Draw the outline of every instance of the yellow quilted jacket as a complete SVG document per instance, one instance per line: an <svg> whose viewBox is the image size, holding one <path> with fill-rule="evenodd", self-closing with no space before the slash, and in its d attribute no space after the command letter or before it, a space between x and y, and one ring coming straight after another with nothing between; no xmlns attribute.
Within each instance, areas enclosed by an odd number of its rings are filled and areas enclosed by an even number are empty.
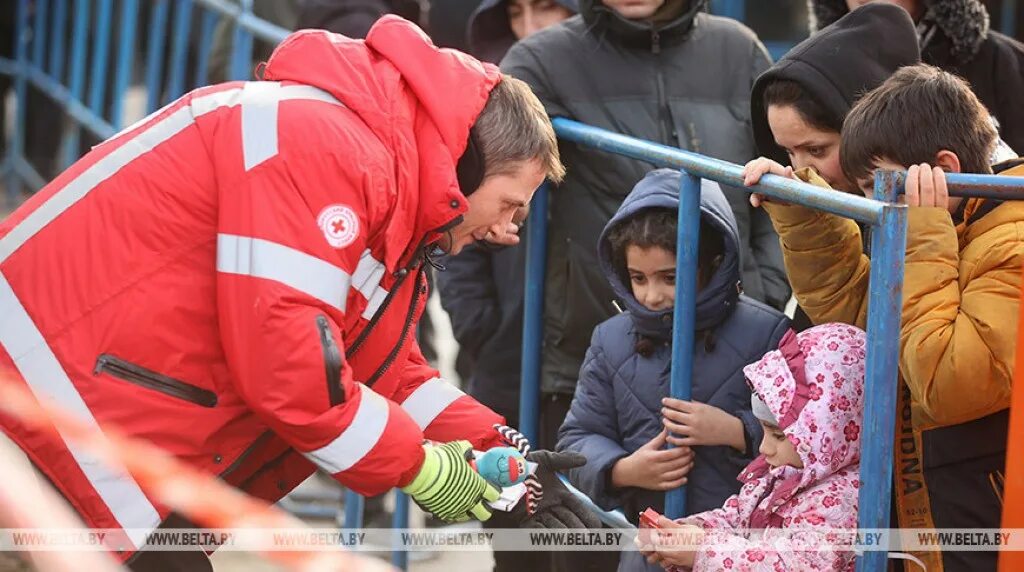
<svg viewBox="0 0 1024 572"><path fill-rule="evenodd" d="M964 221L952 221L948 211L932 208L909 208L899 367L911 396L914 429L925 430L974 420L1009 407L1014 364L1024 235L1024 201L1006 201L973 223L966 223L982 204L984 199L970 199L964 211ZM845 322L865 327L870 261L863 253L860 229L854 221L799 206L766 203L767 208L781 240L787 271L797 300L814 323ZM814 173L802 171L798 176L817 186L829 186ZM1002 172L1003 175L1024 175L1024 164Z"/></svg>

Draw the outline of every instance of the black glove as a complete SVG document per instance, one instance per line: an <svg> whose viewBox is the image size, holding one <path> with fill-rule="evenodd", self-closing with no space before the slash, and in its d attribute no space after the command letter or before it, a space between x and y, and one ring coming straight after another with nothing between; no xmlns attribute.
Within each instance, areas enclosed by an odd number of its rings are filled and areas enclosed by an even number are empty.
<svg viewBox="0 0 1024 572"><path fill-rule="evenodd" d="M527 454L527 460L539 464L533 476L542 489L541 497L529 479L526 483L528 488L528 498L531 494L540 499L535 511L531 515L527 509L528 501L520 502L511 513L522 528L601 528L601 520L559 480L557 473L585 465L587 460L583 455L572 452L557 452L542 450Z"/></svg>

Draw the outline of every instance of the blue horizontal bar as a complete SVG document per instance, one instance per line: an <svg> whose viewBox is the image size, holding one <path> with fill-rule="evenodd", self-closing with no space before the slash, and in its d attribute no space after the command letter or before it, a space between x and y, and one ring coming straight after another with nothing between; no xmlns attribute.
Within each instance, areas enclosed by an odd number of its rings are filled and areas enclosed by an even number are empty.
<svg viewBox="0 0 1024 572"><path fill-rule="evenodd" d="M965 173L947 173L946 177L949 196L962 197L976 197L1006 200L1024 200L1024 177L973 174ZM895 182L898 192L902 194L906 176L906 172L895 172Z"/></svg>
<svg viewBox="0 0 1024 572"><path fill-rule="evenodd" d="M742 166L664 145L649 142L563 118L555 118L553 122L557 135L563 139L583 144L593 148L626 156L651 163L658 167L666 167L682 169L691 174L751 192L761 193L788 202L803 205L867 223L878 225L885 203L838 191L830 192L806 183L773 175L766 175L758 185L747 187L743 185Z"/></svg>
<svg viewBox="0 0 1024 572"><path fill-rule="evenodd" d="M290 30L263 20L250 13L244 13L243 8L226 0L195 0L196 3L236 20L238 25L251 32L259 39L277 44L292 33Z"/></svg>
<svg viewBox="0 0 1024 572"><path fill-rule="evenodd" d="M76 121L99 137L105 139L113 136L116 132L113 126L94 114L80 101L74 98L69 89L39 69L29 66L27 70L27 79L63 107L66 112ZM0 73L14 76L17 72L18 67L17 63L5 58L0 58Z"/></svg>

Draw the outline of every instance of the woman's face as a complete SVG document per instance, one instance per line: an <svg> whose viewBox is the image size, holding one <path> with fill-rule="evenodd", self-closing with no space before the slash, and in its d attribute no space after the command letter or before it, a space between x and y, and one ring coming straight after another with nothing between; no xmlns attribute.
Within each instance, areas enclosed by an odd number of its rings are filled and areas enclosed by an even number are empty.
<svg viewBox="0 0 1024 572"><path fill-rule="evenodd" d="M767 112L769 125L776 143L787 152L791 165L795 171L810 166L835 189L853 193L859 192L857 187L848 181L840 166L840 133L833 131L820 129L809 124L793 105L770 105Z"/></svg>

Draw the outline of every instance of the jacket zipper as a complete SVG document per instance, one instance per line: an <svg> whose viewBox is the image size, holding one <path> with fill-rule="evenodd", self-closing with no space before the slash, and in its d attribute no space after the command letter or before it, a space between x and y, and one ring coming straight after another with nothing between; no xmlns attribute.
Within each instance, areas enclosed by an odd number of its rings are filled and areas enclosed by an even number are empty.
<svg viewBox="0 0 1024 572"><path fill-rule="evenodd" d="M661 141L667 145L674 147L678 145L676 130L671 118L671 112L668 106L664 74L660 62L660 58L657 58L655 63L658 101L659 128L661 137ZM660 33L658 29L652 29L652 40L651 49L653 55L659 56L661 52Z"/></svg>
<svg viewBox="0 0 1024 572"><path fill-rule="evenodd" d="M406 266L395 272L398 278L373 317L357 338L347 349L345 355L346 359L351 360L368 337L379 320L386 312L394 297L400 290L402 285L412 271L422 265L422 261L417 255L422 253L429 235L435 233L442 233L460 223L464 218L460 215L438 228L427 233L413 251L413 257Z"/></svg>
<svg viewBox="0 0 1024 572"><path fill-rule="evenodd" d="M332 407L342 404L345 400L344 388L341 383L342 361L342 356L333 337L327 318L319 314L316 319L325 366L326 380L330 406Z"/></svg>
<svg viewBox="0 0 1024 572"><path fill-rule="evenodd" d="M148 389L205 407L211 408L217 405L217 395L213 392L155 372L108 354L100 354L93 372L95 376L105 372L114 377Z"/></svg>
<svg viewBox="0 0 1024 572"><path fill-rule="evenodd" d="M406 314L405 321L402 328L398 342L381 365L369 379L364 383L368 387L372 387L375 382L385 373L395 360L404 345L410 329L414 320L415 312L419 302L421 295L425 293L426 289L425 279L423 279L423 269L422 267L416 272L417 280L417 286L413 294L412 300Z"/></svg>

